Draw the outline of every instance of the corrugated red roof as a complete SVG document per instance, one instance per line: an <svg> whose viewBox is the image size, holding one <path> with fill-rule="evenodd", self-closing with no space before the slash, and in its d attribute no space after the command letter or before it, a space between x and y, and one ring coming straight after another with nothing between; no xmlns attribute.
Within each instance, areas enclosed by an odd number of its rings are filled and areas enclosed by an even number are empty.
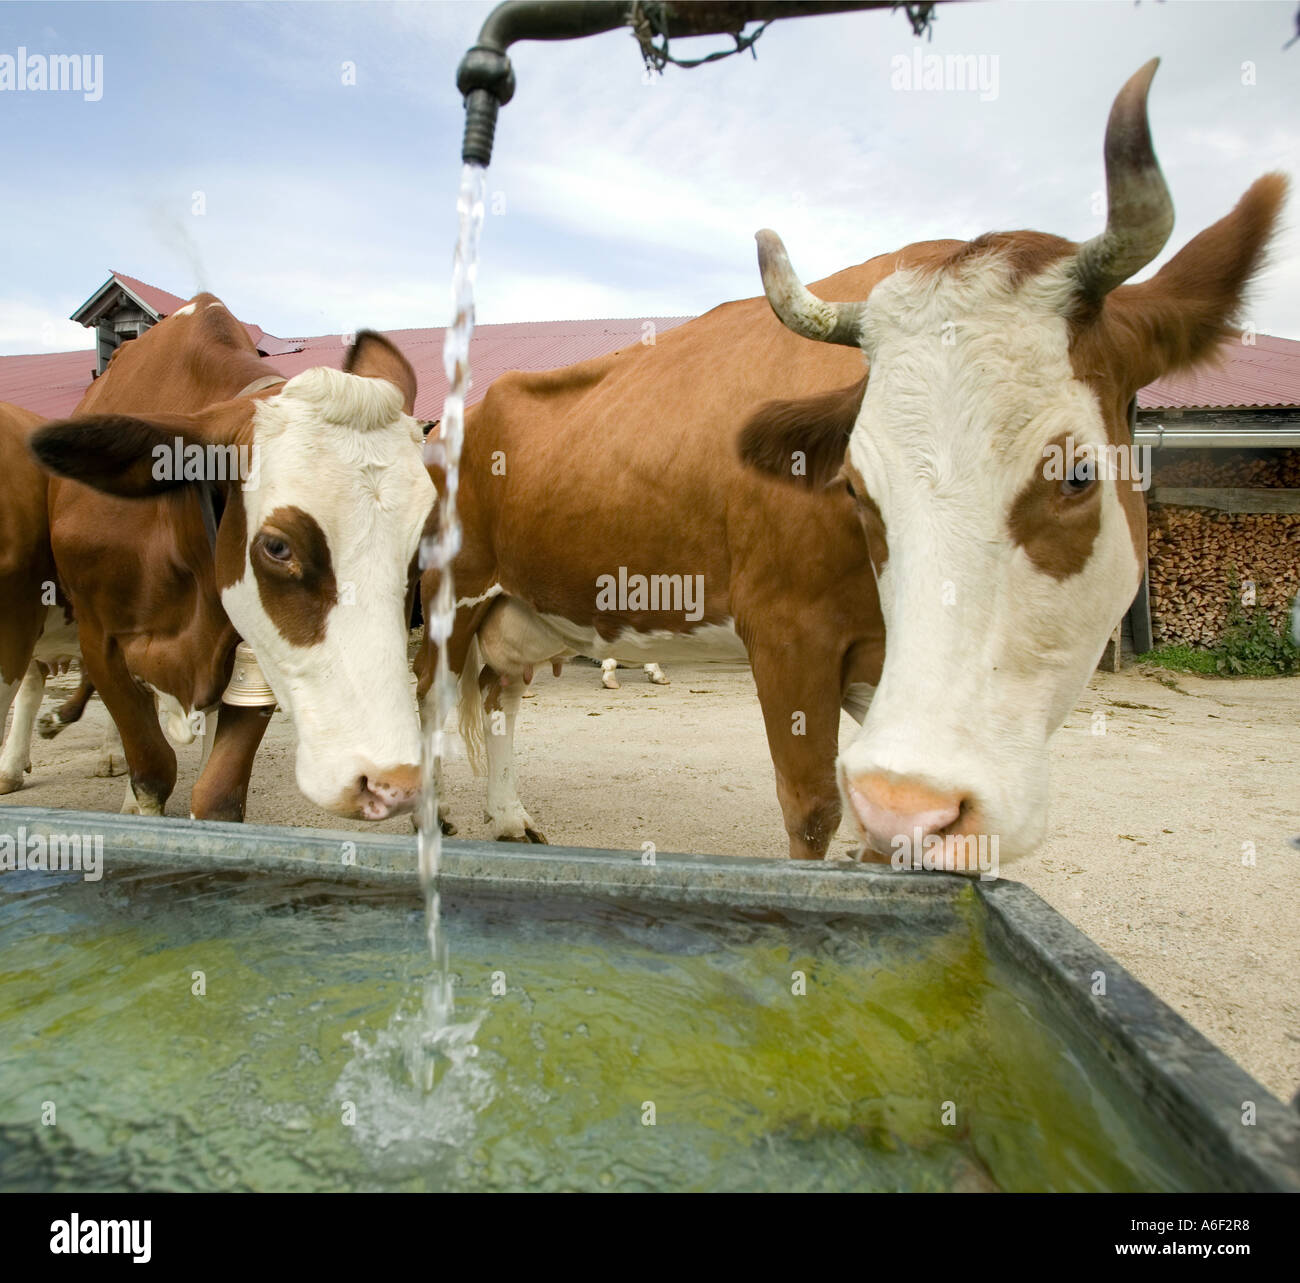
<svg viewBox="0 0 1300 1283"><path fill-rule="evenodd" d="M1300 342L1260 334L1252 346L1225 340L1220 364L1156 381L1138 393L1140 409L1300 408ZM688 317L659 317L537 322L482 325L476 329L470 354L474 380L468 403L479 401L495 378L509 369L542 370L566 366L642 340L647 322L662 332L683 323ZM83 352L0 357L0 400L12 402L49 418L70 415L91 381L95 353ZM440 417L447 387L442 365L443 328L390 330L389 335L416 369L419 388L415 415L423 420ZM335 334L302 339L279 339L255 325L243 324L271 368L289 377L317 365L340 367L346 352L345 336ZM115 271L113 276L163 316L186 304L184 299Z"/></svg>
<svg viewBox="0 0 1300 1283"><path fill-rule="evenodd" d="M1251 345L1237 339L1225 340L1221 347L1221 362L1156 380L1138 393L1139 409L1195 409L1206 410L1288 408L1300 407L1300 342L1259 334Z"/></svg>
<svg viewBox="0 0 1300 1283"><path fill-rule="evenodd" d="M12 403L48 418L61 418L71 414L89 386L96 364L96 352L92 349L68 353L0 356L0 400Z"/></svg>
<svg viewBox="0 0 1300 1283"><path fill-rule="evenodd" d="M122 273L112 270L111 275L151 308L161 317L165 317L184 305L187 300Z"/></svg>
<svg viewBox="0 0 1300 1283"><path fill-rule="evenodd" d="M466 402L473 404L480 400L493 381L507 370L544 370L562 367L605 354L641 340L648 322L660 333L691 319L686 317L656 317L479 325L471 342L472 387ZM447 388L442 362L444 328L386 331L388 337L399 347L417 372L418 390L415 417L427 420L440 418ZM317 365L340 368L347 350L346 335L328 335L299 340L302 350L268 359L267 364L289 377Z"/></svg>
<svg viewBox="0 0 1300 1283"><path fill-rule="evenodd" d="M481 325L476 329L471 348L473 382L468 403L479 401L495 378L508 369L543 370L566 366L641 341L648 321L661 333L691 318L659 317ZM81 352L22 356L0 356L0 401L9 401L51 419L71 415L90 382L96 355L89 350ZM418 419L440 418L447 387L442 362L443 328L398 330L387 332L416 370L419 390L415 410ZM290 377L315 366L341 367L347 348L344 335L328 335L296 340L277 340L253 326L246 326L261 351L273 343L278 349L264 358L268 367Z"/></svg>

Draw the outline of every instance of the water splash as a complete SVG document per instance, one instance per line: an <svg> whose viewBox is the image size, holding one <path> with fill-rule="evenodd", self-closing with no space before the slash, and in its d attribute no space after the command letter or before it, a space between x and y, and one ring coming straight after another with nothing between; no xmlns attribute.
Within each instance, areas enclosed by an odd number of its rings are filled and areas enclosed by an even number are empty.
<svg viewBox="0 0 1300 1283"><path fill-rule="evenodd" d="M453 1025L454 1001L438 884L441 855L438 795L447 748L445 725L456 703L456 684L449 671L447 648L456 617L452 568L462 537L457 500L466 397L471 384L469 351L474 325L474 295L487 175L482 165L463 166L457 204L458 230L452 278L453 320L446 330L443 359L449 385L438 435L431 434L425 449L425 464L440 469L445 478L439 500L436 530L421 541L420 567L439 572L438 590L425 619L426 634L435 651L434 676L425 702L421 762L421 793L417 813L419 873L426 901L427 934L433 968L425 993L422 1017L424 1031L422 1054L433 1058L421 1069L412 1062L408 1065L416 1082L423 1076L432 1088L436 1060L443 1057L458 1066L476 1052L472 1039L479 1020L460 1026Z"/></svg>

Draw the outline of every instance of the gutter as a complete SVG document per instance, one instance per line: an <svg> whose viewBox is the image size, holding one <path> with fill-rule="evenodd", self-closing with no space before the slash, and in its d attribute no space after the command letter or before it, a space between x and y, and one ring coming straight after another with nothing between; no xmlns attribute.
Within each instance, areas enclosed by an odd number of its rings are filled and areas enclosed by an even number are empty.
<svg viewBox="0 0 1300 1283"><path fill-rule="evenodd" d="M1132 443L1155 448L1300 448L1300 419L1290 419L1271 425L1232 427L1210 424L1167 427L1159 423L1138 424L1132 428Z"/></svg>

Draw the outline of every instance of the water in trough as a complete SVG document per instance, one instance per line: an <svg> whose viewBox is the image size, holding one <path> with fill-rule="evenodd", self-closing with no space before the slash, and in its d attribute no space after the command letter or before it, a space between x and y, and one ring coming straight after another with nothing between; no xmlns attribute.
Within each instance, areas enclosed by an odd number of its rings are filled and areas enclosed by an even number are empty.
<svg viewBox="0 0 1300 1283"><path fill-rule="evenodd" d="M477 1054L445 1062L432 1092L411 1069L427 1028L425 922L418 902L362 887L229 874L132 873L124 869L96 884L70 874L20 871L4 874L0 924L0 1189L802 1190L1167 1190L1215 1188L1213 1176L1188 1165L1088 1039L1061 1026L984 940L975 915L961 908L927 924L846 914L669 909L556 896L447 896L442 912L454 962L455 1015L476 1026Z"/></svg>

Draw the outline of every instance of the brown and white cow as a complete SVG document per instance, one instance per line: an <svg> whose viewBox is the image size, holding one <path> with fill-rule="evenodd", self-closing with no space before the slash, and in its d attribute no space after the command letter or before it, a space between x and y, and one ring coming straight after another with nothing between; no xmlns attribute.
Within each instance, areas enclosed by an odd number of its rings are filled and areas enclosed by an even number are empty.
<svg viewBox="0 0 1300 1283"><path fill-rule="evenodd" d="M76 611L85 671L121 731L132 784L127 808L160 815L175 784L176 757L162 734L154 704L182 743L218 705L240 637L252 646L280 706L295 722L298 786L311 801L338 814L376 820L411 809L418 787L418 720L407 677L407 607L417 544L436 495L421 461L421 435L412 416L416 376L396 348L378 333L361 333L347 355L344 372L316 367L287 381L267 371L241 324L210 294L202 294L119 351L69 420L40 428L31 439L36 456L50 471L51 541L57 570ZM222 707L213 749L193 793L191 812L199 818L242 819L251 762L266 725L268 710Z"/></svg>
<svg viewBox="0 0 1300 1283"><path fill-rule="evenodd" d="M891 856L917 839L995 835L1003 862L1032 848L1045 830L1047 740L1071 708L1139 584L1145 544L1144 496L1132 484L1081 468L1053 478L1049 449L1070 440L1081 450L1127 443L1127 407L1141 385L1210 356L1226 332L1265 248L1286 190L1280 175L1258 179L1231 214L1198 236L1146 283L1123 283L1157 255L1172 230L1173 209L1150 144L1145 102L1155 62L1138 71L1115 99L1105 141L1109 212L1106 232L1083 245L1034 231L914 244L803 288L773 233L760 233L760 262L768 298L729 303L642 346L555 372L500 377L467 423L461 499L466 539L455 569L460 612L450 657L467 693L477 680L504 733L486 735L490 819L499 838L541 838L516 794L509 749L523 673L566 652L681 657L749 653L793 857L821 857L848 803L866 852ZM620 569L647 575L703 575L697 617L632 601L601 609L596 581ZM842 704L865 723L836 766ZM465 699L462 716L470 746L484 731L478 699Z"/></svg>
<svg viewBox="0 0 1300 1283"><path fill-rule="evenodd" d="M75 630L69 630L66 603L57 592L47 513L48 478L31 457L28 447L29 436L42 422L41 417L15 406L0 402L0 739L0 795L21 789L25 772L30 769L30 744L49 666L76 652ZM5 719L12 705L13 717L8 736L3 735Z"/></svg>

